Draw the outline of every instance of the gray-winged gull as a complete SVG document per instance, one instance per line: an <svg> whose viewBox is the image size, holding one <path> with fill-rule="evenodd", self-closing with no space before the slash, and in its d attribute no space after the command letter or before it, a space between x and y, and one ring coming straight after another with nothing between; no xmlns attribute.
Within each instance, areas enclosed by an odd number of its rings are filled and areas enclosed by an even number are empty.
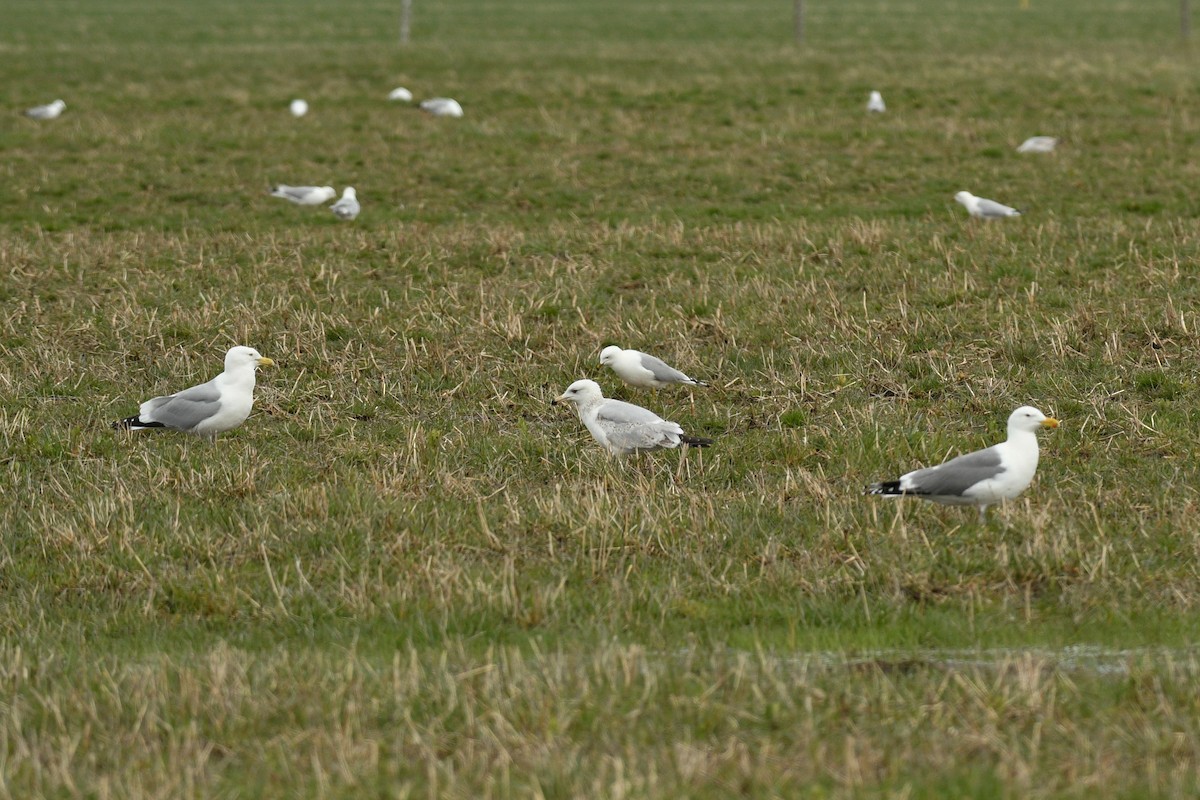
<svg viewBox="0 0 1200 800"><path fill-rule="evenodd" d="M986 506L1016 497L1030 485L1038 465L1039 450L1036 432L1039 428L1056 428L1060 423L1032 406L1022 406L1011 413L1007 425L1008 437L1006 441L988 448L959 456L938 466L915 470L893 481L875 483L867 487L866 494L890 496L913 496L947 505L974 505L979 509L980 521L986 520Z"/></svg>
<svg viewBox="0 0 1200 800"><path fill-rule="evenodd" d="M356 190L352 187L346 187L341 198L335 203L330 208L337 217L344 220L354 220L360 212L361 207L356 195Z"/></svg>
<svg viewBox="0 0 1200 800"><path fill-rule="evenodd" d="M669 385L684 384L696 386L708 386L704 382L693 379L684 373L670 366L657 357L632 349L624 350L617 346L612 345L604 348L600 354L600 364L608 367L630 386L646 388L658 388Z"/></svg>
<svg viewBox="0 0 1200 800"><path fill-rule="evenodd" d="M712 440L688 436L678 424L664 420L649 410L633 404L604 397L598 383L587 379L574 382L552 404L562 402L574 405L580 419L595 439L613 455L625 455L641 451L676 448L681 444L700 447L711 446Z"/></svg>
<svg viewBox="0 0 1200 800"><path fill-rule="evenodd" d="M113 423L113 429L138 430L152 428L168 428L196 434L213 440L217 434L236 428L246 420L252 410L256 371L259 366L270 366L275 363L251 347L235 346L226 353L224 372L208 382L171 395L157 397L142 403L138 414Z"/></svg>
<svg viewBox="0 0 1200 800"><path fill-rule="evenodd" d="M954 199L965 207L970 216L989 220L1009 217L1020 216L1021 212L1013 208L988 199L977 197L966 191L959 191Z"/></svg>

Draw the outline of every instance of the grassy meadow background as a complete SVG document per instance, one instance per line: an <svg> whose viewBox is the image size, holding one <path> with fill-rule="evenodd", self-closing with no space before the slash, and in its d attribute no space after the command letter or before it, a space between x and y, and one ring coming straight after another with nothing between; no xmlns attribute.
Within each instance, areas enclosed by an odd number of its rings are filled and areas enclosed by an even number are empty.
<svg viewBox="0 0 1200 800"><path fill-rule="evenodd" d="M1200 788L1200 500L1198 480L1200 54L1180 41L1172 0L1006 0L808 0L808 46L794 47L787 0L414 1L413 43L397 46L399 0L5 0L0 36L0 408L0 797L115 797L1195 797ZM973 511L861 497L863 485L1000 439L1008 412L1027 401L1064 421L1046 436L1034 487L979 526ZM270 355L250 421L213 444L180 435L121 435L107 427L149 397L209 379L238 342ZM718 441L712 449L614 462L552 398L581 376ZM607 343L650 350L714 386L700 391L631 392L596 363ZM266 196L269 183L355 185L365 210L353 224ZM435 120L383 99L395 85L461 100L464 120ZM1021 207L1023 218L975 225L951 199L961 188ZM60 120L36 124L16 112L61 96L69 105ZM1065 140L1051 156L1018 156L1013 148L1034 133ZM886 116L863 113L871 88L890 103ZM286 112L294 96L313 107L301 121Z"/></svg>

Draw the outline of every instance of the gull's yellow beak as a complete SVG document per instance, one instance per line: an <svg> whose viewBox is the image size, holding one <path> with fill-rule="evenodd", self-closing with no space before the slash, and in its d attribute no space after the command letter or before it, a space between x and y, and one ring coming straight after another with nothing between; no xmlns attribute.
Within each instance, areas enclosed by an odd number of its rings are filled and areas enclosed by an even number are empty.
<svg viewBox="0 0 1200 800"><path fill-rule="evenodd" d="M259 366L274 366L275 362L271 359L267 357L260 357L257 362Z"/></svg>
<svg viewBox="0 0 1200 800"><path fill-rule="evenodd" d="M1060 421L1054 418L1047 418L1042 420L1040 424L1045 428L1052 429L1059 427Z"/></svg>

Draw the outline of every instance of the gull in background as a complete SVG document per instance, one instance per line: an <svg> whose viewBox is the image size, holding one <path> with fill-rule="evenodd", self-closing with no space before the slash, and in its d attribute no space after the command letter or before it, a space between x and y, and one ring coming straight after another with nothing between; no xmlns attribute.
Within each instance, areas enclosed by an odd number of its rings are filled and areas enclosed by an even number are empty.
<svg viewBox="0 0 1200 800"><path fill-rule="evenodd" d="M886 107L880 91L871 91L866 108L867 112L878 113L882 113L886 111Z"/></svg>
<svg viewBox="0 0 1200 800"><path fill-rule="evenodd" d="M454 99L438 97L425 100L420 103L420 108L430 114L437 117L444 117L461 118L463 115L463 110L460 104Z"/></svg>
<svg viewBox="0 0 1200 800"><path fill-rule="evenodd" d="M360 204L356 195L356 190L352 187L346 187L341 198L329 208L339 219L346 220L352 220L357 217L361 209Z"/></svg>
<svg viewBox="0 0 1200 800"><path fill-rule="evenodd" d="M866 494L892 497L913 496L946 505L975 505L979 510L980 523L986 520L986 508L990 505L1015 498L1029 486L1034 476L1039 458L1039 448L1036 432L1041 428L1058 428L1059 421L1030 406L1023 406L1013 411L1008 420L1006 441L988 448L959 456L938 466L916 470L902 475L898 480L875 483L866 488Z"/></svg>
<svg viewBox="0 0 1200 800"><path fill-rule="evenodd" d="M971 217L989 220L1011 217L1021 216L1021 212L1013 208L988 199L977 197L966 191L959 191L954 199L965 207Z"/></svg>
<svg viewBox="0 0 1200 800"><path fill-rule="evenodd" d="M596 441L616 457L644 451L675 448L682 444L699 447L712 445L712 440L688 436L678 424L667 421L645 408L623 401L605 398L597 382L584 379L573 383L551 404L568 403L573 405L580 419Z"/></svg>
<svg viewBox="0 0 1200 800"><path fill-rule="evenodd" d="M659 358L633 349L623 350L619 346L612 345L604 348L600 354L600 364L608 367L629 386L648 388L658 388L670 385L684 384L695 386L707 386L707 383L693 379L684 373L668 365Z"/></svg>
<svg viewBox="0 0 1200 800"><path fill-rule="evenodd" d="M313 205L321 205L337 196L336 190L329 186L318 187L314 186L292 186L281 184L272 188L270 192L271 196L286 199L295 204L308 206Z"/></svg>
<svg viewBox="0 0 1200 800"><path fill-rule="evenodd" d="M1035 136L1027 139L1017 148L1017 153L1048 153L1054 151L1059 139L1054 137L1044 136Z"/></svg>
<svg viewBox="0 0 1200 800"><path fill-rule="evenodd" d="M171 395L156 397L141 404L138 414L113 423L113 429L138 430L153 428L167 428L200 435L212 440L220 433L236 428L247 419L252 409L256 370L261 366L270 366L275 363L253 348L236 345L225 354L225 371L212 380Z"/></svg>
<svg viewBox="0 0 1200 800"><path fill-rule="evenodd" d="M299 118L307 114L309 107L307 102L302 99L295 99L290 102L289 108L290 112L294 117Z"/></svg>
<svg viewBox="0 0 1200 800"><path fill-rule="evenodd" d="M388 96L388 100L392 101L411 102L413 99L413 95L411 91L403 87L397 87L390 92Z"/></svg>
<svg viewBox="0 0 1200 800"><path fill-rule="evenodd" d="M24 112L27 117L37 120L47 120L54 119L61 115L66 106L65 102L59 98L50 103L30 108Z"/></svg>

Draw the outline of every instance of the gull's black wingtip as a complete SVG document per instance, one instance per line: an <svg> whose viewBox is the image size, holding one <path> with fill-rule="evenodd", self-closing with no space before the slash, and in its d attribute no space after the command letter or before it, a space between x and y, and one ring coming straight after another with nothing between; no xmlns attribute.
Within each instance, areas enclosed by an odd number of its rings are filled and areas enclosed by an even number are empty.
<svg viewBox="0 0 1200 800"><path fill-rule="evenodd" d="M865 488L864 494L869 495L900 495L905 493L900 486L900 482L898 481L878 482L870 485Z"/></svg>

